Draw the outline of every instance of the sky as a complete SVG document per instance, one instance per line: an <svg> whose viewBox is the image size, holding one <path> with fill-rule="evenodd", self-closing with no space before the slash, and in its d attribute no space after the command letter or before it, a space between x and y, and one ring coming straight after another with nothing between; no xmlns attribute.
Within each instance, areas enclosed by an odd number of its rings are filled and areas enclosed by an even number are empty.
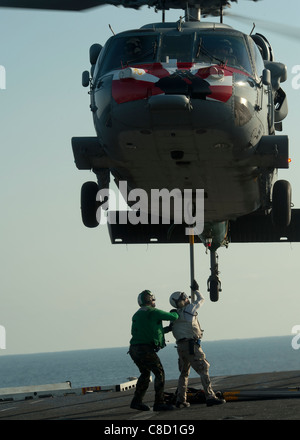
<svg viewBox="0 0 300 440"><path fill-rule="evenodd" d="M110 6L105 6L81 13L19 10L4 8L0 10L0 64L6 75L5 89L0 89L0 195L1 205L0 228L1 239L0 262L0 329L5 329L5 349L0 347L0 355L128 346L130 336L131 317L138 307L137 296L143 289L149 289L156 294L158 308L170 311L169 296L175 289L189 292L190 278L189 245L111 245L106 225L90 230L82 225L80 213L80 188L85 181L94 179L94 173L78 170L75 165L71 145L72 136L95 136L87 90L81 86L81 72L89 68L89 47L94 43L104 44L111 35L110 24L115 33L161 20L161 15L146 7L138 11ZM206 287L210 264L203 245L195 245L195 276L206 299L198 317L204 330L204 340L215 340L290 335L293 327L300 324L299 304L300 243L280 243L276 244L233 244L218 251L222 290L218 303L211 302ZM250 19L240 21L226 16L225 23L249 34L256 17L256 31L267 36L272 45L276 60L285 63L288 69L288 79L283 87L288 96L289 114L285 121L283 134L289 135L291 163L289 170L279 170L279 177L290 181L293 189L292 198L295 208L300 208L300 152L298 147L300 94L296 72L300 61L299 40L284 36L287 29L298 26L300 4L298 0L264 0L258 3L240 0L231 10ZM166 21L176 21L183 12L179 10L166 12ZM260 22L261 18L276 23L275 30ZM167 340L172 343L174 339L170 335Z"/></svg>

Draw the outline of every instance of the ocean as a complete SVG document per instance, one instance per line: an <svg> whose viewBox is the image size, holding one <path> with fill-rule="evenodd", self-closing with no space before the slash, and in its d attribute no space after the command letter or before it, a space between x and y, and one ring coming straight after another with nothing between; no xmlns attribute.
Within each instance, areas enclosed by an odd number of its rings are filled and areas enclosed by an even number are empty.
<svg viewBox="0 0 300 440"><path fill-rule="evenodd" d="M57 383L70 381L73 389L89 386L98 386L117 385L128 381L128 378L139 376L139 371L127 353L129 347L120 347L44 353L13 355L5 355L3 349L0 354L0 388ZM202 341L202 347L210 364L210 376L220 376L282 371L300 370L300 350L292 347L292 336L283 336L281 337L273 337L212 341ZM166 380L177 379L179 374L177 360L177 351L174 343L168 345L158 353L165 370ZM199 377L192 369L190 377Z"/></svg>

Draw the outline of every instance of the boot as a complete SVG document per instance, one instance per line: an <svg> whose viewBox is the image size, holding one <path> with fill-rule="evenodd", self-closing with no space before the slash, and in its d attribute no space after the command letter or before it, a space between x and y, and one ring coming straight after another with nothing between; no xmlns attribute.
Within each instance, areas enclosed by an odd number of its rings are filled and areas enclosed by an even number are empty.
<svg viewBox="0 0 300 440"><path fill-rule="evenodd" d="M150 407L142 402L143 401L139 401L135 398L134 397L130 405L131 410L132 409L134 409L142 411L149 411L150 409Z"/></svg>

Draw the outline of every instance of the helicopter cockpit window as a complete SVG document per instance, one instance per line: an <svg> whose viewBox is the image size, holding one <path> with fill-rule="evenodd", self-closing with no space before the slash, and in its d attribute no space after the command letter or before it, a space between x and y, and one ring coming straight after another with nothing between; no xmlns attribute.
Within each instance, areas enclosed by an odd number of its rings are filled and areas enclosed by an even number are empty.
<svg viewBox="0 0 300 440"><path fill-rule="evenodd" d="M252 45L254 53L256 69L257 73L259 77L262 76L262 73L264 69L265 68L263 59L262 54L258 46L254 43L252 39L250 39L250 44Z"/></svg>
<svg viewBox="0 0 300 440"><path fill-rule="evenodd" d="M100 69L102 74L103 73L130 65L148 63L152 63L155 61L158 44L158 35L132 35L125 37L120 37L112 39L111 43L107 49L106 54Z"/></svg>
<svg viewBox="0 0 300 440"><path fill-rule="evenodd" d="M250 73L252 73L251 65L245 41L242 37L233 35L215 34L208 33L200 35L197 50L195 57L195 61L202 62L207 62L221 64L225 64L231 67L244 70Z"/></svg>
<svg viewBox="0 0 300 440"><path fill-rule="evenodd" d="M171 59L175 59L179 62L192 62L192 52L194 40L194 34L187 34L185 35L179 33L175 35L163 35L162 38L160 54L160 62L167 62Z"/></svg>

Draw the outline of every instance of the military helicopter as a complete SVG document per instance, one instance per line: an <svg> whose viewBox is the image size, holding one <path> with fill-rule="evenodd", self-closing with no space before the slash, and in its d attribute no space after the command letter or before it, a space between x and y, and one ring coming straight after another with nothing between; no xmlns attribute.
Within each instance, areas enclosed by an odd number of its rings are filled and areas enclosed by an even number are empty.
<svg viewBox="0 0 300 440"><path fill-rule="evenodd" d="M300 241L299 225L300 210L292 209L290 182L278 179L278 170L289 168L289 142L287 136L275 134L282 131L282 122L288 114L287 97L280 85L288 78L286 65L275 61L272 46L263 35L251 32L249 36L223 23L223 12L233 0L169 0L51 1L0 1L0 6L79 10L103 4L120 5L137 8L147 5L162 12L162 22L148 24L138 28L112 35L105 45L95 44L90 47L90 69L82 73L82 85L89 88L90 106L96 133L96 137L73 137L72 144L75 163L79 170L92 170L95 174L95 181L84 183L81 192L81 212L84 225L91 228L99 225L101 211L107 211L109 233L112 243L190 243L191 249L195 241L203 243L210 256L210 275L206 284L212 301L218 301L221 289L217 250L230 243ZM203 228L199 229L191 222L176 222L176 209L182 213L184 203L177 205L176 200L189 189L191 212L195 214L199 193L203 200ZM130 211L116 213L108 210L109 185L111 175L133 213L135 221L130 221ZM165 22L165 9L183 9L185 17L174 23ZM167 190L172 196L166 201L161 197L155 207L149 202L152 189ZM132 192L142 190L148 197L143 204L131 198ZM220 23L204 21L200 18L210 16L220 16ZM162 212L167 201L169 220L165 222Z"/></svg>

